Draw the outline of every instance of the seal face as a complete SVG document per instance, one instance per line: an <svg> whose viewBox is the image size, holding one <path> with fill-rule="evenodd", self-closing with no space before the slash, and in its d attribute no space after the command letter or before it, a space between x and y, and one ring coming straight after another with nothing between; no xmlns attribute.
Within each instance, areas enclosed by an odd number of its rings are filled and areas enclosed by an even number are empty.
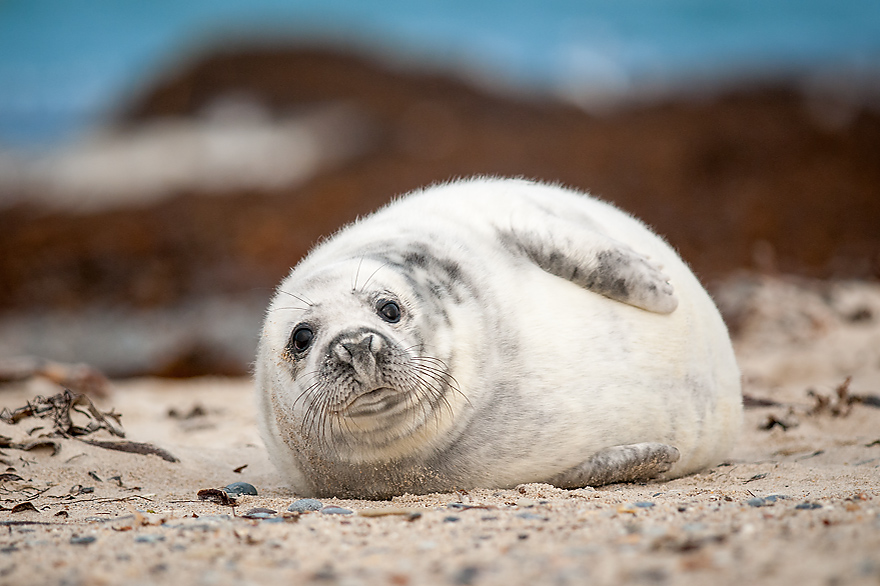
<svg viewBox="0 0 880 586"><path fill-rule="evenodd" d="M600 201L561 188L518 180L480 178L435 187L409 195L343 230L314 249L281 284L267 311L256 364L256 384L261 431L271 458L298 494L380 498L405 492L418 493L480 487L506 487L525 482L551 482L562 487L679 476L717 462L731 446L742 418L739 376L726 328L704 289L668 245L633 218Z"/></svg>

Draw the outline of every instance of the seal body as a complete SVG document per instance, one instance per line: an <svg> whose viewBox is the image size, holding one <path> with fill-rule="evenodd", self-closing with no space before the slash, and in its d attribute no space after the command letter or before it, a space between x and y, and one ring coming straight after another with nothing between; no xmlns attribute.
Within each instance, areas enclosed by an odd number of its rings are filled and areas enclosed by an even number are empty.
<svg viewBox="0 0 880 586"><path fill-rule="evenodd" d="M312 250L280 285L266 313L255 370L259 420L269 455L296 492L303 495L381 498L393 495L547 482L563 487L680 476L720 462L735 440L741 423L741 380L726 328L710 296L670 246L635 219L605 202L559 187L520 180L477 178L416 191L347 227Z"/></svg>

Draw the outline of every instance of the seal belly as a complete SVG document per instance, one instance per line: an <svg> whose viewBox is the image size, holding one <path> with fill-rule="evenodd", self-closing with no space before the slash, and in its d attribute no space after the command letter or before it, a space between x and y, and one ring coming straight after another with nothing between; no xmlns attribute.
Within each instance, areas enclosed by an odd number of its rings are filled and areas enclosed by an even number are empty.
<svg viewBox="0 0 880 586"><path fill-rule="evenodd" d="M731 446L740 425L739 376L731 348L696 342L727 335L720 318L705 320L706 311L718 313L703 290L689 291L677 286L681 300L677 311L667 315L653 313L614 301L535 268L520 268L517 283L497 283L517 292L506 312L515 323L513 330L533 341L520 349L528 357L499 355L496 369L513 375L502 381L504 400L492 404L488 422L478 413L479 428L490 429L494 421L517 420L517 434L504 433L501 429L489 431L474 458L475 470L498 481L509 470L516 470L504 484L511 485L528 481L544 481L607 447L646 442L659 442L677 447L682 456L666 475L672 477L691 472L716 462ZM489 472L486 462L498 462Z"/></svg>

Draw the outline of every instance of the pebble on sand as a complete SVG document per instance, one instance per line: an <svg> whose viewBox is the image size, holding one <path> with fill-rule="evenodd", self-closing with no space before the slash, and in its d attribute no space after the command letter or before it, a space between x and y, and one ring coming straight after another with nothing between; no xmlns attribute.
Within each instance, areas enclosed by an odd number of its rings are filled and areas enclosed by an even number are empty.
<svg viewBox="0 0 880 586"><path fill-rule="evenodd" d="M251 509L242 515L242 517L252 519L269 519L274 517L278 512L271 509L259 507Z"/></svg>
<svg viewBox="0 0 880 586"><path fill-rule="evenodd" d="M321 512L323 514L335 514L346 515L353 514L353 511L345 508L339 507L330 506L322 509Z"/></svg>
<svg viewBox="0 0 880 586"><path fill-rule="evenodd" d="M236 482L226 486L223 489L226 493L234 496L247 495L255 496L258 494L256 488L251 484L244 482Z"/></svg>
<svg viewBox="0 0 880 586"><path fill-rule="evenodd" d="M323 504L319 500L308 498L296 500L288 507L288 511L302 513L321 510L323 508Z"/></svg>
<svg viewBox="0 0 880 586"><path fill-rule="evenodd" d="M87 545L92 543L96 541L96 537L90 535L88 536L74 536L70 538L70 543L76 545Z"/></svg>

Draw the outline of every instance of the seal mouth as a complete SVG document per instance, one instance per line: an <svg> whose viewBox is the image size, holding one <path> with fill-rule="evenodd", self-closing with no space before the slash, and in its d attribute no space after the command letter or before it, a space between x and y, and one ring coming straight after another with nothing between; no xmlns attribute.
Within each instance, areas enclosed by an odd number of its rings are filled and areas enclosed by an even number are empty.
<svg viewBox="0 0 880 586"><path fill-rule="evenodd" d="M404 403L405 394L395 389L387 387L381 387L376 389L360 394L354 398L339 410L340 414L350 417L360 417L373 415L390 412Z"/></svg>

